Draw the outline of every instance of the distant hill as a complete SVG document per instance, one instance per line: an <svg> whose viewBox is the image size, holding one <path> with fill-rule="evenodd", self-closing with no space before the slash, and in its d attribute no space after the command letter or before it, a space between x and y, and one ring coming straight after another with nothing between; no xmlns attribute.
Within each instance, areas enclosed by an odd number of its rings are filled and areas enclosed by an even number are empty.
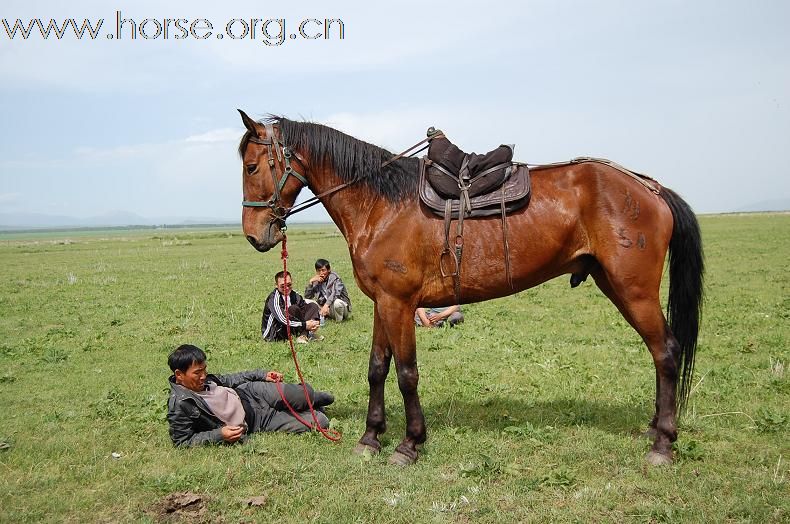
<svg viewBox="0 0 790 524"><path fill-rule="evenodd" d="M240 218L232 219L212 217L190 216L173 216L145 217L128 211L116 211L100 215L83 218L59 215L52 215L37 213L0 213L0 231L12 231L38 229L96 228L107 227L150 226L168 225L172 226L240 224ZM330 223L329 217L323 209L306 212L291 219L289 223Z"/></svg>
<svg viewBox="0 0 790 524"><path fill-rule="evenodd" d="M118 211L85 218L80 218L58 215L51 215L35 213L0 213L0 230L36 229L41 228L82 228L132 226L137 225L142 226L169 225L208 224L237 224L240 220L231 220L212 217L160 217L148 218L130 212Z"/></svg>
<svg viewBox="0 0 790 524"><path fill-rule="evenodd" d="M790 210L790 198L783 198L779 199L774 199L758 202L736 210L736 212L749 212L772 211L786 211Z"/></svg>

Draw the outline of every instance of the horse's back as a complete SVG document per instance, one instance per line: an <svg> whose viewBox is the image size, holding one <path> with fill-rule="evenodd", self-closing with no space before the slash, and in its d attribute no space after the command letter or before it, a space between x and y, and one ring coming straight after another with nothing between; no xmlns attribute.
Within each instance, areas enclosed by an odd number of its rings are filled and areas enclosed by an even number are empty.
<svg viewBox="0 0 790 524"><path fill-rule="evenodd" d="M553 223L563 218L583 228L592 242L606 243L614 231L618 238L622 234L638 236L639 232L648 234L666 245L672 232L672 215L664 200L655 192L650 189L651 184L638 181L636 176L629 176L616 168L600 162L584 162L565 166L533 170L532 186L533 192L531 205L534 213Z"/></svg>

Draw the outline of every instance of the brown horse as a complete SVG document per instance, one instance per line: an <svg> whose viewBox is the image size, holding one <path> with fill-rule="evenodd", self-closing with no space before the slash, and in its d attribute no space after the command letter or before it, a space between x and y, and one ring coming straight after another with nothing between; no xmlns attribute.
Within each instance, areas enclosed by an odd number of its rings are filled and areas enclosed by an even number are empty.
<svg viewBox="0 0 790 524"><path fill-rule="evenodd" d="M699 227L693 211L677 194L656 184L656 193L612 166L594 161L532 170L532 197L529 206L508 216L511 284L505 273L501 218L467 219L461 274L461 295L463 304L505 296L569 273L577 284L589 275L642 338L652 356L656 371L655 413L647 431L655 440L646 460L655 465L672 462L672 444L677 438L676 415L685 405L690 390L702 303L703 257ZM443 220L432 215L418 199L418 160L403 157L383 167L392 153L322 125L272 117L259 124L240 111L246 130L238 149L243 161L243 230L250 244L265 253L283 239L281 228L301 189L306 185L319 199L347 241L357 285L374 303L373 336L368 375L370 390L366 429L354 451L380 452L379 435L385 431L384 384L394 355L398 384L405 404L406 434L389 460L402 465L413 463L426 436L426 425L419 399L414 312L418 306L449 306L456 302L453 278L442 277L439 264L444 238ZM670 279L667 322L660 306L659 289L668 250Z"/></svg>

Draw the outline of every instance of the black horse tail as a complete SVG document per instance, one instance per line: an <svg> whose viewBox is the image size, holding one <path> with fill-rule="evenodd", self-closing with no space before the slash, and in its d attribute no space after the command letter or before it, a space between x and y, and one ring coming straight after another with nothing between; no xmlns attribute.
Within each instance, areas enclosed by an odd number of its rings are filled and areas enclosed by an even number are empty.
<svg viewBox="0 0 790 524"><path fill-rule="evenodd" d="M691 389L698 335L702 312L703 296L704 259L700 229L696 216L688 204L675 192L663 187L660 194L671 209L674 220L673 230L669 246L669 272L670 282L667 309L667 318L670 329L678 342L680 351L678 362L680 375L676 393L676 406L681 413L685 408Z"/></svg>

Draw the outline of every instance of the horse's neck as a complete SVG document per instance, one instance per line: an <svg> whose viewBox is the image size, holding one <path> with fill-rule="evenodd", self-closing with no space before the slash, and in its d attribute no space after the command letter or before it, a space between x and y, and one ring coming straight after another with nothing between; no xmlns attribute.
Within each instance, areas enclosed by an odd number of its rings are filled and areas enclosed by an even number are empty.
<svg viewBox="0 0 790 524"><path fill-rule="evenodd" d="M321 198L322 203L333 221L338 227L349 245L353 248L361 235L366 235L365 231L370 223L369 217L372 211L379 206L386 205L385 201L374 193L361 182L357 182ZM311 178L311 190L317 195L341 186L346 183L331 170L327 171Z"/></svg>

